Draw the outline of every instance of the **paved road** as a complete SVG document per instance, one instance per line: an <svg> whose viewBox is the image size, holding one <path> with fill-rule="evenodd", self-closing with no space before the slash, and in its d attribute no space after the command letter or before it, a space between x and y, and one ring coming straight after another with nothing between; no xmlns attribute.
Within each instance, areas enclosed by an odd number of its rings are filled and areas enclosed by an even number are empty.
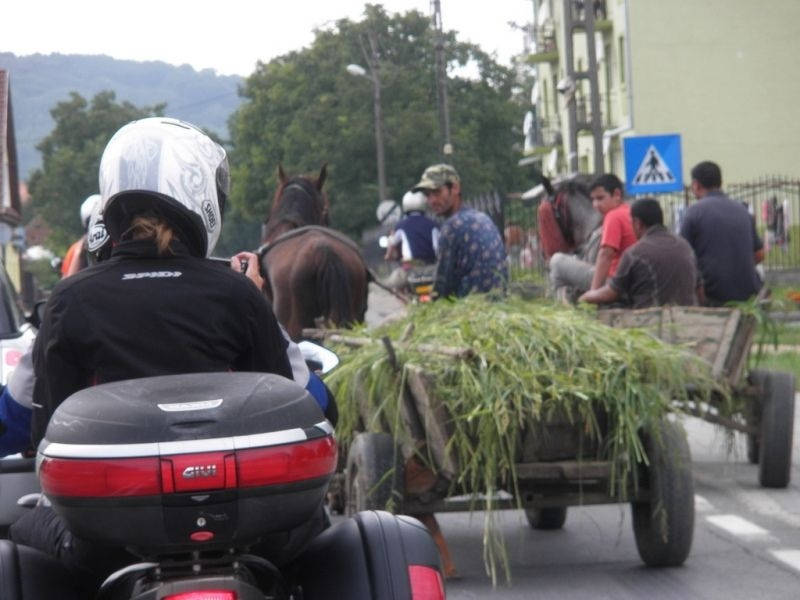
<svg viewBox="0 0 800 600"><path fill-rule="evenodd" d="M370 326L378 325L386 319L398 314L399 311L402 311L405 304L390 293L371 282L369 285L368 308L365 317L365 322Z"/></svg>
<svg viewBox="0 0 800 600"><path fill-rule="evenodd" d="M522 511L501 511L498 516L511 560L512 584L493 587L483 568L483 512L438 514L461 577L448 582L448 598L462 600L491 597L501 599L637 599L641 598L664 599L800 599L800 468L800 406L795 414L795 437L792 482L787 490L769 490L758 487L757 467L747 463L743 438L735 439L731 449L723 430L693 418L685 419L692 452L695 481L696 524L692 551L684 567L653 570L642 565L635 547L628 506L616 505L570 509L565 527L558 531L536 531L529 528ZM370 317L373 323L396 309L384 293L377 290Z"/></svg>
<svg viewBox="0 0 800 600"><path fill-rule="evenodd" d="M686 420L692 449L696 490L696 523L693 549L683 568L651 569L642 565L634 543L628 506L618 505L570 509L563 531L535 531L529 528L522 511L503 511L501 520L512 567L512 585L501 584L494 590L483 569L482 554L483 513L451 513L438 515L461 576L448 583L448 598L462 600L489 597L503 599L541 598L610 599L679 599L758 598L787 599L800 597L800 469L794 467L792 485L786 490L765 490L757 485L757 467L745 463L743 441L736 444L733 456L727 453L725 436L712 426L694 419ZM794 464L800 464L800 442L795 444Z"/></svg>

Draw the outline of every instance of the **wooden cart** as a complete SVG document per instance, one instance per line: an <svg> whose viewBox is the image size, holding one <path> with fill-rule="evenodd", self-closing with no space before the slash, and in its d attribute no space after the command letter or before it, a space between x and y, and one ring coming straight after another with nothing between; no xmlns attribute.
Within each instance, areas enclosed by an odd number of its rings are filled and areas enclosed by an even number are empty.
<svg viewBox="0 0 800 600"><path fill-rule="evenodd" d="M712 374L745 400L741 414L722 414L716 401L697 403L689 409L701 418L748 435L750 460L760 463L760 481L766 487L785 487L789 482L795 382L791 375L766 371L745 372L755 330L755 319L735 309L668 307L639 310L605 310L598 317L612 327L643 327L665 341L689 346L711 365ZM433 392L432 380L422 366L406 365L406 387L401 408L409 439L400 444L386 432L360 432L352 441L344 467L332 489L333 505L349 513L372 508L392 507L395 511L415 515L475 509L474 496L448 497L452 482L459 470L458 462L446 447L452 433L450 414ZM493 498L494 508L524 508L531 528L556 530L564 525L568 506L619 503L619 496L610 492L611 463L596 459L599 450L580 428L566 419L554 418L525 432L516 471L519 495ZM682 564L690 552L694 522L694 494L690 452L685 433L677 420L665 419L657 427L659 431L641 432L651 465L638 467L638 484L629 495L635 539L642 561L651 566L672 566ZM359 344L373 342L333 335L331 341ZM368 405L360 407L364 424L372 421ZM435 468L426 468L416 457L429 455ZM428 349L457 355L458 349L432 348ZM386 340L387 352L392 353L392 344Z"/></svg>
<svg viewBox="0 0 800 600"><path fill-rule="evenodd" d="M361 510L390 508L394 511L425 518L433 513L470 510L484 506L475 496L450 497L451 483L459 472L458 458L448 451L447 443L452 434L451 418L446 408L434 394L431 376L420 366L406 364L406 383L401 406L402 417L409 437L398 444L386 423L380 432L360 432L352 440L342 472L337 475L331 488L331 507L350 514ZM565 418L551 418L546 424L530 427L524 434L516 470L519 495L503 494L491 499L494 509L523 507L531 528L556 529L563 527L569 506L620 503L620 498L611 485L613 464L597 459L600 454L598 447L580 426ZM658 431L641 432L650 463L649 467L639 466L637 474L638 486L630 486L626 502L631 503L636 543L642 560L650 566L673 566L682 564L690 552L694 523L694 492L689 447L681 424L665 418L657 427ZM329 333L328 341L358 344L371 342ZM374 422L369 407L365 404L360 407L362 422ZM433 468L424 465L418 456L430 456ZM458 355L458 349L434 349ZM387 352L392 352L391 343L387 343Z"/></svg>
<svg viewBox="0 0 800 600"><path fill-rule="evenodd" d="M600 321L614 327L635 327L645 329L664 341L689 347L699 356L709 363L713 377L726 385L740 401L735 403L742 408L736 414L720 414L720 403L717 398L708 403L695 405L691 412L702 419L748 435L748 460L759 465L759 481L763 487L785 488L790 480L793 435L795 383L793 374L763 370L746 371L756 328L756 319L738 309L689 307L660 307L637 310L615 309L598 311Z"/></svg>

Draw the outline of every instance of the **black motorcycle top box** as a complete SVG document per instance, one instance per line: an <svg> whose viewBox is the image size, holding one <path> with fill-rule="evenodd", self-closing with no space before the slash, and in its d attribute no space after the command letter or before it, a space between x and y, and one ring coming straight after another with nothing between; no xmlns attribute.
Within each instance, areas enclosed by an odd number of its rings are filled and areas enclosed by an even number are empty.
<svg viewBox="0 0 800 600"><path fill-rule="evenodd" d="M319 508L336 465L337 450L331 425L326 421L316 401L299 385L278 375L259 373L203 373L128 380L87 388L67 398L54 413L38 450L38 471L43 490L74 533L88 540L133 548L143 554L172 552L219 547L245 547L270 534L288 531L312 517Z"/></svg>

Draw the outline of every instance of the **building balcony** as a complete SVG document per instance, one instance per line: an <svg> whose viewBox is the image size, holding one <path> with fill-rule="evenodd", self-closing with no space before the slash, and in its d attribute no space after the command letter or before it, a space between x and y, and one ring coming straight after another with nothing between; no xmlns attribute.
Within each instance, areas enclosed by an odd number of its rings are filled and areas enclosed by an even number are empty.
<svg viewBox="0 0 800 600"><path fill-rule="evenodd" d="M528 56L527 61L530 64L536 64L546 62L552 63L557 62L559 57L556 40L555 29L552 20L547 20L545 24L534 29L534 37L536 41L534 51Z"/></svg>
<svg viewBox="0 0 800 600"><path fill-rule="evenodd" d="M559 55L557 50L546 52L538 52L531 54L530 53L526 59L528 64L557 63L559 59Z"/></svg>
<svg viewBox="0 0 800 600"><path fill-rule="evenodd" d="M525 155L534 155L547 153L554 147L562 144L562 136L560 127L557 121L548 119L534 119L531 129L528 134L525 146Z"/></svg>

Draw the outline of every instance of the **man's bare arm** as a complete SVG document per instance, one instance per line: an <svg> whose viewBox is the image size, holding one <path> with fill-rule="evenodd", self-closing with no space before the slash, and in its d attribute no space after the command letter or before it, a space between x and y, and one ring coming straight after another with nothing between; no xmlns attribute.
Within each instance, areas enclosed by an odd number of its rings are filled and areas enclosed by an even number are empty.
<svg viewBox="0 0 800 600"><path fill-rule="evenodd" d="M610 269L611 264L617 251L609 246L602 246L599 250L595 265L595 270L590 289L592 290L600 288L604 285Z"/></svg>
<svg viewBox="0 0 800 600"><path fill-rule="evenodd" d="M619 298L619 293L613 288L607 284L599 288L587 291L579 297L578 301L596 304L602 304L614 302Z"/></svg>

